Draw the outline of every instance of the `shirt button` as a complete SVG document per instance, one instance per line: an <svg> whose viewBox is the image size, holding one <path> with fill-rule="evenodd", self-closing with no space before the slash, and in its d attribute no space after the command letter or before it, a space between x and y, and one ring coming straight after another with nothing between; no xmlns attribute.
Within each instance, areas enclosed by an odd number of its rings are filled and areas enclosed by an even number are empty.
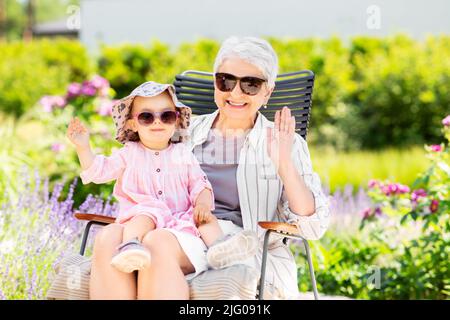
<svg viewBox="0 0 450 320"><path fill-rule="evenodd" d="M155 152L155 155L159 155L159 152Z"/></svg>
<svg viewBox="0 0 450 320"><path fill-rule="evenodd" d="M160 172L160 168L157 168L156 171L159 172Z"/></svg>
<svg viewBox="0 0 450 320"><path fill-rule="evenodd" d="M162 191L158 191L158 194L161 195L162 195Z"/></svg>

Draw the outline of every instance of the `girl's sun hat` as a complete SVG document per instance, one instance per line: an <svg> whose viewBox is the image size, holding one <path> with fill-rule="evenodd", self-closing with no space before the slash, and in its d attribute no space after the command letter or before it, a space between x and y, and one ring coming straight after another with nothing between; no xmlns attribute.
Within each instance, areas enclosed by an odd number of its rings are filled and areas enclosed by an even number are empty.
<svg viewBox="0 0 450 320"><path fill-rule="evenodd" d="M152 97L160 94L167 90L177 110L180 114L179 116L180 120L176 131L171 139L172 142L182 142L186 140L189 134L187 134L190 121L190 117L192 113L191 109L180 102L178 100L175 93L175 87L170 84L160 84L152 81L148 81L140 85L131 92L131 94L119 100L112 108L112 115L116 128L116 140L123 144L128 141L139 141L138 133L133 131L129 126L128 121L130 114L133 100L136 96L145 97Z"/></svg>

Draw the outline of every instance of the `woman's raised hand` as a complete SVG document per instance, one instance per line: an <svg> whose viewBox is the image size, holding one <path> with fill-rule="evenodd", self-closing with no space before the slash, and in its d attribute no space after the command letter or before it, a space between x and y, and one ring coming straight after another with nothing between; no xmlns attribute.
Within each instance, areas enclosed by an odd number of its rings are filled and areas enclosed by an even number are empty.
<svg viewBox="0 0 450 320"><path fill-rule="evenodd" d="M296 122L294 116L291 116L291 110L287 107L283 107L281 111L277 111L275 114L274 129L271 128L267 128L267 151L278 172L281 164L287 164L291 159L291 155L294 138Z"/></svg>
<svg viewBox="0 0 450 320"><path fill-rule="evenodd" d="M89 138L90 136L88 130L81 122L78 118L73 118L70 122L68 127L67 134L68 139L72 142L75 146L83 148L84 147L89 147Z"/></svg>

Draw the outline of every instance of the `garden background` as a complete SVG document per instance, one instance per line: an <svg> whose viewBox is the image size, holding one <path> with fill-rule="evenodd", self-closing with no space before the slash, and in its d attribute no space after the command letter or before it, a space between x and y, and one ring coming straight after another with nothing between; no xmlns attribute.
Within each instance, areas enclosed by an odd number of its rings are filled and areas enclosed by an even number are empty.
<svg viewBox="0 0 450 320"><path fill-rule="evenodd" d="M449 247L450 177L449 142L450 134L450 36L430 36L423 40L415 40L403 33L381 38L362 36L345 41L339 38L267 38L278 53L281 73L306 69L312 70L316 75L308 138L314 170L320 175L325 193L329 196L332 215L331 228L321 240L311 242L319 293L366 299L448 299L450 295ZM76 153L65 136L69 119L76 114L92 129L92 145L97 153L109 154L121 145L113 141L114 127L110 116L112 103L142 82L149 80L170 83L176 74L189 69L211 71L220 42L205 38L175 46L157 40L144 45L134 44L102 46L97 54L90 53L79 41L60 38L26 41L15 39L13 31L0 44L0 299L44 299L54 272L53 268L65 253L78 251L84 224L73 219L73 212L79 211L114 215L117 208L111 196L113 183L105 185L82 185L77 178L80 170ZM300 291L311 291L303 252L297 249Z"/></svg>

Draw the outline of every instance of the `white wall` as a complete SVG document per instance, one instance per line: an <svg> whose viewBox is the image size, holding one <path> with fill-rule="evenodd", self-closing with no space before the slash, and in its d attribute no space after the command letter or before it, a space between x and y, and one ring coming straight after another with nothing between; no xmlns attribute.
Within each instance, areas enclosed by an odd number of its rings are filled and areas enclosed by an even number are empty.
<svg viewBox="0 0 450 320"><path fill-rule="evenodd" d="M114 44L126 42L148 43L152 38L157 38L166 43L174 45L187 41L193 41L200 37L206 37L222 40L230 35L242 35L291 37L308 37L312 36L327 37L334 34L346 38L350 36L363 34L367 35L384 36L394 32L403 31L418 39L422 38L427 34L450 33L450 0L335 0L272 0L268 1L254 0L146 0L81 0L81 41L94 50L99 43ZM371 5L377 5L380 10L380 29L369 29L366 24L369 16L366 10Z"/></svg>

